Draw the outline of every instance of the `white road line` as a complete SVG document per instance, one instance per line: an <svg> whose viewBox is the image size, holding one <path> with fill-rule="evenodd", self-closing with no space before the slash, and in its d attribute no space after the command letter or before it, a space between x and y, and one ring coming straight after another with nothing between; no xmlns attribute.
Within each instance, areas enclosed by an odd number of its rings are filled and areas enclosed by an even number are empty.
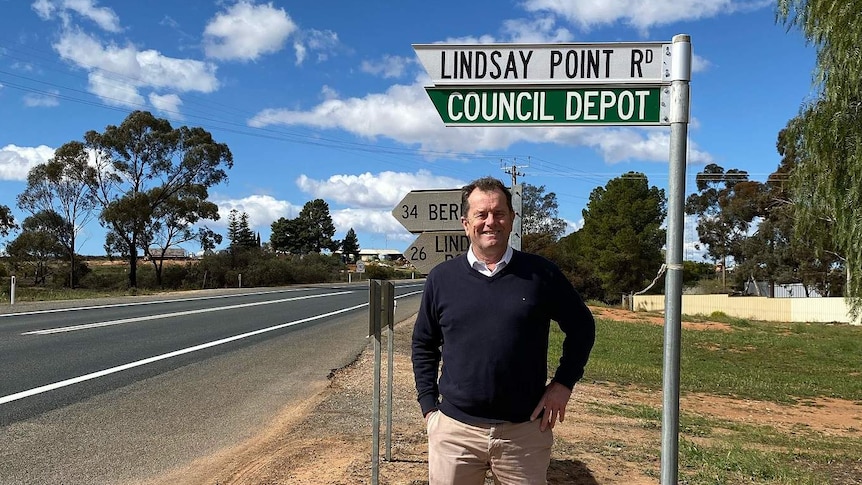
<svg viewBox="0 0 862 485"><path fill-rule="evenodd" d="M3 314L0 314L0 318L19 316L45 314L64 312L120 307L159 304L177 302L193 301L213 299L218 299L269 294L274 293L278 293L304 291L309 291L317 288L306 288L288 289L242 293L219 295L194 297L158 300L135 302L98 305L83 307L75 307L33 311Z"/></svg>
<svg viewBox="0 0 862 485"><path fill-rule="evenodd" d="M254 331L198 345L137 361L54 383L9 395L0 397L0 405L53 390L105 376L151 363L190 353L280 329L307 322L324 318L358 309L369 305L366 303L315 316Z"/></svg>
<svg viewBox="0 0 862 485"><path fill-rule="evenodd" d="M109 321L84 324L73 326L24 332L20 335L44 335L67 332L89 329L152 320L219 311L293 301L347 294L353 293L349 291L331 293L316 295L312 295L260 302L233 305L195 310L145 316Z"/></svg>

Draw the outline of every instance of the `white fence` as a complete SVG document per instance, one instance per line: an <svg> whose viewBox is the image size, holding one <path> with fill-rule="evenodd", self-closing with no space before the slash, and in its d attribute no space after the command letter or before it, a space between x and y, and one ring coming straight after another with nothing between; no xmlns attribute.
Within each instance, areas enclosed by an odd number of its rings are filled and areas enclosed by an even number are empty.
<svg viewBox="0 0 862 485"><path fill-rule="evenodd" d="M730 316L752 320L786 322L838 322L856 325L862 324L859 317L854 322L849 315L849 308L843 297L815 298L772 298L751 296L704 295L682 295L682 314L691 315L709 315L717 311ZM638 311L664 312L665 295L634 295L633 300L633 309Z"/></svg>

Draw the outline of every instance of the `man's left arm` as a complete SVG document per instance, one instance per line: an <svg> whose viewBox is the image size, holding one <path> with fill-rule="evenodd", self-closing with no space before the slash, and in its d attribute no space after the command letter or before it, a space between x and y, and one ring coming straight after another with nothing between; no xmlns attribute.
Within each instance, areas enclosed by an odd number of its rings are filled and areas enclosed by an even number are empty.
<svg viewBox="0 0 862 485"><path fill-rule="evenodd" d="M553 428L557 420L562 422L565 416L565 409L575 384L583 376L585 367L595 340L595 322L592 314L579 294L561 272L555 271L553 286L555 290L553 319L557 322L565 335L559 365L551 382L546 388L545 392L530 418L535 419L543 410L541 429Z"/></svg>

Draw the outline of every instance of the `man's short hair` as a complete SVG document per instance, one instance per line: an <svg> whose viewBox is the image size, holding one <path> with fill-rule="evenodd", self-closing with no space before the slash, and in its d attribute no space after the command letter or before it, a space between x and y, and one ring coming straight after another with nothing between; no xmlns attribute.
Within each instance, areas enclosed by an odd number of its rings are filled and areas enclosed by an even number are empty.
<svg viewBox="0 0 862 485"><path fill-rule="evenodd" d="M487 176L473 181L461 189L461 200L462 216L466 217L469 211L469 205L468 198L473 191L477 189L484 192L489 192L500 191L505 195L507 207L512 214L515 212L513 206L511 193L501 181L493 177Z"/></svg>

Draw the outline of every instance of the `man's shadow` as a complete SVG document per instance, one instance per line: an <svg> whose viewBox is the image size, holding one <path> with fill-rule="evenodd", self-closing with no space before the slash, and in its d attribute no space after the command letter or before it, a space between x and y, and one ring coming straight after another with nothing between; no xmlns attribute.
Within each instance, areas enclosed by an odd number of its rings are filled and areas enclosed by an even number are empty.
<svg viewBox="0 0 862 485"><path fill-rule="evenodd" d="M585 463L577 460L568 459L562 460L552 459L547 473L548 485L598 485L598 483Z"/></svg>

